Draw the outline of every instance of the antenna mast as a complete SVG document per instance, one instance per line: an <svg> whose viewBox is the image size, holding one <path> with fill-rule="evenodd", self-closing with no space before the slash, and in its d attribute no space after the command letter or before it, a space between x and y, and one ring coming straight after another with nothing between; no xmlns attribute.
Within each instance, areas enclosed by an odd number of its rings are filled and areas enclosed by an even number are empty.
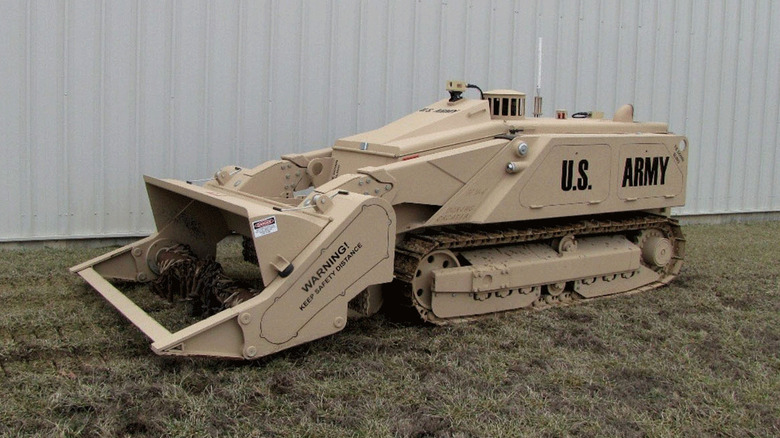
<svg viewBox="0 0 780 438"><path fill-rule="evenodd" d="M534 98L534 108L533 117L540 117L542 114L542 104L541 89L542 67L542 37L538 37L537 64L537 73L536 90L536 94Z"/></svg>

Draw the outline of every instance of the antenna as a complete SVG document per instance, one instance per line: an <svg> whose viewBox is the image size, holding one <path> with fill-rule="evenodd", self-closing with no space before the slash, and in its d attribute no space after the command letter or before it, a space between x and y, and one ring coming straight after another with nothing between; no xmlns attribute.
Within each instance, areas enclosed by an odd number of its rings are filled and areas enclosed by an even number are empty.
<svg viewBox="0 0 780 438"><path fill-rule="evenodd" d="M533 117L540 117L542 114L542 104L541 89L542 67L542 37L538 37L537 62L537 73L536 90L536 94L534 98L534 108Z"/></svg>
<svg viewBox="0 0 780 438"><path fill-rule="evenodd" d="M536 95L540 95L541 86L542 72L542 37L538 37L537 60L537 68Z"/></svg>

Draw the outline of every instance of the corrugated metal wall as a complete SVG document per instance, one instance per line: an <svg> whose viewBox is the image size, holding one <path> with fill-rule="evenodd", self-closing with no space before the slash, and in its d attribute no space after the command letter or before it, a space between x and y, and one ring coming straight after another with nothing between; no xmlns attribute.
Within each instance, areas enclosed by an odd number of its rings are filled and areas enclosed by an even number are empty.
<svg viewBox="0 0 780 438"><path fill-rule="evenodd" d="M669 121L672 131L688 134L691 144L687 206L679 214L699 214L780 210L780 155L778 138L780 85L780 3L768 1L510 1L398 1L300 1L8 0L0 1L0 142L6 170L0 174L1 241L143 234L153 230L141 174L188 179L205 178L225 164L254 165L285 152L310 150L330 145L338 137L379 126L445 96L444 80L463 78L484 88L513 88L532 93L535 82L537 36L545 38L542 87L547 116L556 108L575 110L600 109L609 115L622 103L634 102L637 119Z"/></svg>

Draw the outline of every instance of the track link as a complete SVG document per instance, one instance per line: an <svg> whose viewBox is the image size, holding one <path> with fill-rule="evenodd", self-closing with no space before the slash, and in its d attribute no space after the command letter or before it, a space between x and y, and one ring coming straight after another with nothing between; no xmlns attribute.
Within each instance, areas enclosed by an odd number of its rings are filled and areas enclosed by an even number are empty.
<svg viewBox="0 0 780 438"><path fill-rule="evenodd" d="M589 301L651 290L666 285L678 275L684 258L685 240L677 220L659 215L634 213L603 216L586 217L579 220L550 222L523 222L488 225L477 225L469 224L429 228L418 232L409 233L396 247L394 288L403 295L396 304L403 313L418 314L425 321L440 325L456 322L470 321L491 316L495 313L441 319L430 310L420 305L413 295L412 281L422 259L435 250L457 250L525 243L540 242L569 235L588 236L622 233L638 233L644 230L660 229L673 245L673 259L663 268L655 269L662 275L658 280L639 287L610 295L591 298L579 298L565 302L557 300L506 311L545 308Z"/></svg>

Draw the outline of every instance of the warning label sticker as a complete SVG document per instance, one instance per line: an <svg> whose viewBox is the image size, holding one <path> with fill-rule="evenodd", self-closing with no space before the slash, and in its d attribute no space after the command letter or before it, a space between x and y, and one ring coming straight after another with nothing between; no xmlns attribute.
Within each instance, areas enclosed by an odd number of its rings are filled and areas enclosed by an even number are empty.
<svg viewBox="0 0 780 438"><path fill-rule="evenodd" d="M271 216L260 220L254 221L252 225L254 237L256 238L264 236L278 231L277 223L275 216Z"/></svg>

